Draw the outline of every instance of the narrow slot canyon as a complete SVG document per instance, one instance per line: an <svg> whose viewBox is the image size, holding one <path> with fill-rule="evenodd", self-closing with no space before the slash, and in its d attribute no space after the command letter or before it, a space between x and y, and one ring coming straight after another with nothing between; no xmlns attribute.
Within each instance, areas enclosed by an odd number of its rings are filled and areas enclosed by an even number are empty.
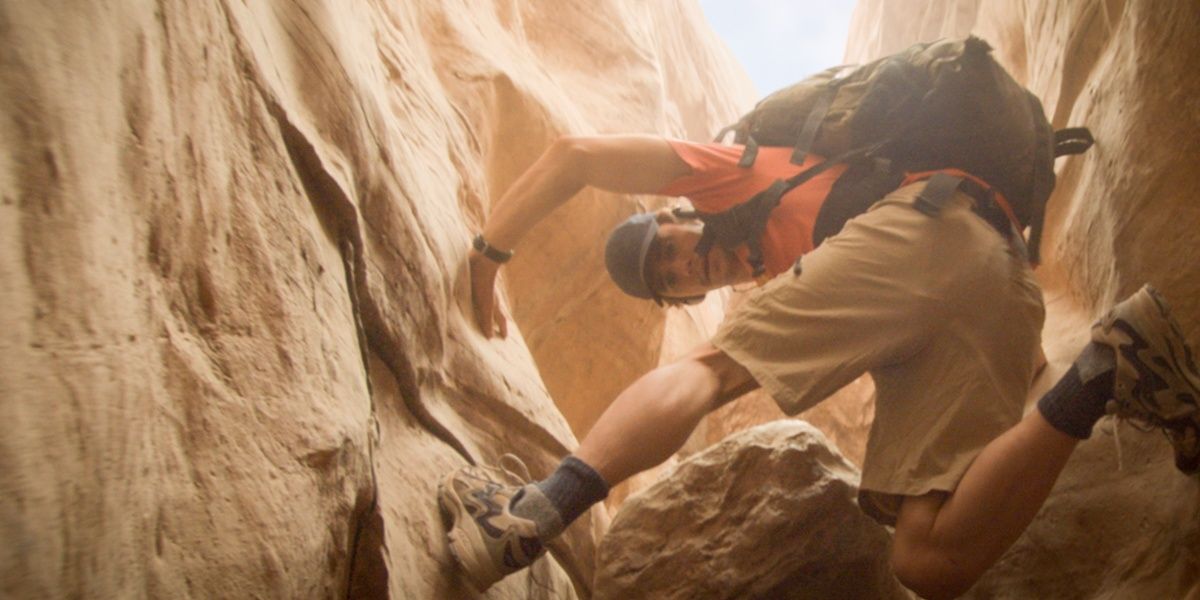
<svg viewBox="0 0 1200 600"><path fill-rule="evenodd" d="M695 0L360 0L30 2L0 1L0 241L0 325L0 422L0 596L7 598L775 599L914 598L888 562L895 533L860 509L858 493L876 414L874 380L863 374L808 411L788 417L764 389L747 393L707 414L667 462L628 478L566 529L544 557L480 593L452 554L437 490L447 474L468 465L496 465L510 452L540 481L574 452L616 397L647 372L687 356L758 292L753 283L724 288L691 305L665 306L626 295L606 274L606 238L627 217L680 205L675 197L584 189L524 233L496 285L508 335L484 336L473 313L469 252L499 200L555 141L567 136L640 133L705 143L756 105L761 96ZM857 0L843 61L861 65L933 39L978 36L1010 75L1039 99L1051 128L1088 127L1096 143L1084 153L1056 158L1034 277L1045 309L1040 361L1023 409L1029 415L1089 342L1093 323L1148 282L1162 292L1191 347L1200 347L1200 127L1200 3L1141 0ZM1200 477L1179 472L1169 440L1156 429L1106 416L1073 452L1030 525L962 598L1200 599Z"/></svg>

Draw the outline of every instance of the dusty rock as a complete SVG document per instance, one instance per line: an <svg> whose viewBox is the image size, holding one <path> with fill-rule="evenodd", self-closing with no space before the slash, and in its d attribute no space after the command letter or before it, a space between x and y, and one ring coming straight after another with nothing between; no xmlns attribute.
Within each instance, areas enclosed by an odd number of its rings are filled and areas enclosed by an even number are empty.
<svg viewBox="0 0 1200 600"><path fill-rule="evenodd" d="M0 422L0 595L7 597L475 598L449 558L432 492L440 475L457 466L516 451L537 477L547 474L622 387L642 372L707 338L734 296L716 293L705 306L669 313L623 297L603 274L600 256L605 228L664 200L586 192L525 238L502 286L516 326L507 340L484 340L467 318L463 263L468 241L496 200L556 135L637 131L706 139L753 102L749 82L688 0L562 2L302 1L0 2ZM1151 280L1171 298L1193 344L1200 341L1199 171L1198 6L1195 2L956 0L904 3L861 0L848 57L860 61L925 37L976 32L991 41L1002 61L1043 99L1055 125L1089 124L1100 139L1091 153L1059 161L1059 188L1051 202L1041 279L1048 299L1046 388L1084 343L1087 324L1115 300ZM976 597L1182 597L1200 594L1200 488L1174 471L1162 437L1123 428L1121 462L1110 425L1078 450L1038 521L974 591ZM570 551L500 583L487 598L587 597L606 515L595 510L568 533ZM710 419L685 450L694 454L729 432L777 416L761 394ZM848 451L869 423L869 383L860 382L824 425Z"/></svg>
<svg viewBox="0 0 1200 600"><path fill-rule="evenodd" d="M782 420L747 429L683 461L657 483L627 500L613 521L599 551L600 566L596 578L596 597L610 599L822 598L907 598L888 570L887 559L890 537L884 528L862 514L855 501L859 473L817 429L800 420Z"/></svg>
<svg viewBox="0 0 1200 600"><path fill-rule="evenodd" d="M695 2L559 2L325 1L201 2L125 0L103 3L0 2L0 397L0 597L193 598L474 598L449 557L433 493L439 477L456 466L514 451L541 477L577 444L571 425L586 426L619 386L658 361L663 311L621 299L599 265L604 232L648 200L588 193L527 239L505 281L517 325L507 340L484 340L469 321L463 265L469 240L500 193L559 134L632 131L704 138L751 101L748 80L708 29ZM586 597L604 514L595 511L567 533L570 552L498 584L490 598Z"/></svg>

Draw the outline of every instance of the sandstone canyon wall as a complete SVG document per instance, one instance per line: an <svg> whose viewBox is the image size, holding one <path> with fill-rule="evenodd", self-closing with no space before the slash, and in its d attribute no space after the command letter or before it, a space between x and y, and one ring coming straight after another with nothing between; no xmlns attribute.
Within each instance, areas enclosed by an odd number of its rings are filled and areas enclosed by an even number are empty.
<svg viewBox="0 0 1200 600"><path fill-rule="evenodd" d="M704 139L754 100L750 85L689 0L659 2L229 1L13 2L0 2L0 208L2 212L0 378L0 595L13 598L470 597L447 552L433 492L441 474L470 461L494 462L503 451L515 452L541 477L577 442L569 423L585 426L618 388L657 362L666 318L659 309L627 300L604 277L599 257L606 228L655 200L588 193L530 235L506 279L516 326L507 340L485 341L467 318L463 263L469 240L500 193L558 134L636 131ZM488 598L587 596L603 509L571 530L571 552L495 587ZM680 320L710 325L717 306ZM699 335L677 325L671 339Z"/></svg>
<svg viewBox="0 0 1200 600"><path fill-rule="evenodd" d="M178 0L56 3L0 1L0 299L0 419L0 594L6 597L171 598L473 598L448 556L433 492L441 473L514 451L541 477L577 442L614 394L639 373L707 336L734 296L720 293L698 308L668 312L624 298L603 276L600 253L606 228L663 200L586 192L527 236L503 280L515 326L506 340L484 340L469 321L463 265L467 242L497 198L558 134L638 131L704 139L754 101L749 82L689 1L285 1L188 3ZM1189 61L1200 54L1200 8L1194 2L1002 0L860 1L846 57L862 61L922 39L975 32L991 41L1002 61L1042 98L1055 126L1088 124L1099 140L1086 156L1060 160L1041 270L1048 310L1045 344L1051 363L1039 389L1065 370L1096 314L1149 280L1169 295L1192 343L1200 343L1200 209L1190 193L1200 187L1200 80ZM1106 425L1076 454L1035 525L972 592L977 597L1169 598L1200 594L1200 489L1174 471L1162 436ZM570 550L494 587L488 598L586 598L607 516L597 509L568 533ZM868 379L812 419L852 458L870 419ZM693 453L731 432L779 416L762 396L734 403L708 422L686 448Z"/></svg>

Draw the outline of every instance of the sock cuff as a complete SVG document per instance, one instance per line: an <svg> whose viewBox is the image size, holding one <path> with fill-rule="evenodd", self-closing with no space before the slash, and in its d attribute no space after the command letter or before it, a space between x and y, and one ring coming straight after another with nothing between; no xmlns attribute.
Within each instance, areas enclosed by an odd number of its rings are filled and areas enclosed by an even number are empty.
<svg viewBox="0 0 1200 600"><path fill-rule="evenodd" d="M1052 389L1039 399L1037 408L1047 422L1060 431L1077 439L1084 440L1090 438L1095 423L1105 415L1105 406L1112 393L1113 371L1094 369L1085 380L1081 375L1081 369L1078 364L1074 364Z"/></svg>
<svg viewBox="0 0 1200 600"><path fill-rule="evenodd" d="M567 456L549 477L535 485L558 513L562 527L569 525L593 505L605 499L610 491L608 484L598 472L581 460L573 456Z"/></svg>
<svg viewBox="0 0 1200 600"><path fill-rule="evenodd" d="M1048 423L1056 429L1074 438L1082 440L1090 438L1094 422L1078 414L1078 410L1069 403L1078 397L1083 386L1076 370L1073 366L1055 386L1055 387L1040 398L1036 407Z"/></svg>
<svg viewBox="0 0 1200 600"><path fill-rule="evenodd" d="M610 487L600 474L588 464L573 455L567 455L560 464L560 469L565 469L573 473L588 489L592 490L599 495L596 501L604 500L610 492Z"/></svg>

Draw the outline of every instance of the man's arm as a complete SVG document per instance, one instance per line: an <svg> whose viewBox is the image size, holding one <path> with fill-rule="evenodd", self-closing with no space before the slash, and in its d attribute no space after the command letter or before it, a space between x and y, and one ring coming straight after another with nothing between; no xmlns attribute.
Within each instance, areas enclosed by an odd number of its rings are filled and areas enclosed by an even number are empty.
<svg viewBox="0 0 1200 600"><path fill-rule="evenodd" d="M654 193L679 177L690 173L690 168L661 137L637 135L562 137L556 140L528 170L510 187L493 208L482 234L487 243L500 250L512 250L529 229L588 185L611 192L629 194ZM473 308L476 321L483 333L489 337L498 329L501 336L506 335L506 320L495 301L495 279L500 265L472 249L469 256Z"/></svg>

